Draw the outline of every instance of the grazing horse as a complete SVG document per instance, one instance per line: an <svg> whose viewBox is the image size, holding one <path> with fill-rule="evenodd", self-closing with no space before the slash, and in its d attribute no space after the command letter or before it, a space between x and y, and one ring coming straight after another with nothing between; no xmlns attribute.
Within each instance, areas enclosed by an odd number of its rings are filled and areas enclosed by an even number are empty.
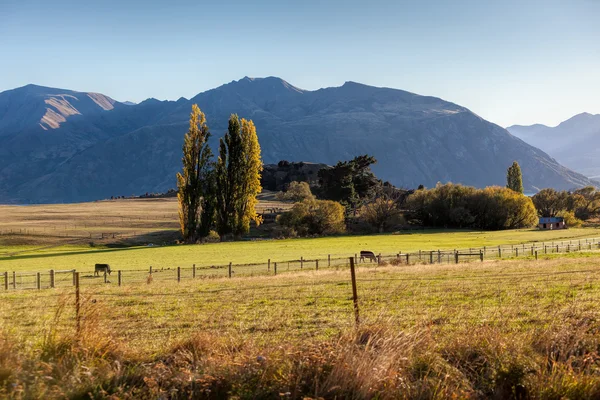
<svg viewBox="0 0 600 400"><path fill-rule="evenodd" d="M109 274L110 276L111 272L111 269L109 264L95 264L95 269L94 276L99 276L99 274L100 272Z"/></svg>
<svg viewBox="0 0 600 400"><path fill-rule="evenodd" d="M377 261L377 257L375 255L372 251L361 251L360 254L360 261L364 263L365 259L369 259L370 262L375 262Z"/></svg>

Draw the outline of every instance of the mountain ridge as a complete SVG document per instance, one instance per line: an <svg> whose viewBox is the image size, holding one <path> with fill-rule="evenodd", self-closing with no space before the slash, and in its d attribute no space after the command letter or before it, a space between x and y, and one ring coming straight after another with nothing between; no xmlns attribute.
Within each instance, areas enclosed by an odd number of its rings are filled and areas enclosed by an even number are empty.
<svg viewBox="0 0 600 400"><path fill-rule="evenodd" d="M331 164L366 152L379 159L373 170L382 178L400 186L415 187L421 183L431 187L439 181L451 181L477 186L504 184L506 169L515 159L522 164L525 186L532 191L543 187L572 188L592 183L588 179L565 168L542 151L530 146L501 127L485 120L465 107L431 96L423 96L394 88L380 88L349 81L340 86L310 91L298 88L277 77L255 78L246 77L197 94L190 99L181 98L176 101L148 99L135 105L128 105L115 101L112 109L106 110L86 96L95 105L93 109L70 116L55 129L43 131L40 127L0 132L0 202L62 202L92 200L111 196L163 191L173 187L175 174L181 167L181 145L187 128L191 104L197 103L206 115L212 133L211 146L216 150L218 139L227 128L227 121L232 112L255 121L265 163L276 163L282 159ZM59 91L68 95L67 90L48 88L49 95Z"/></svg>
<svg viewBox="0 0 600 400"><path fill-rule="evenodd" d="M553 127L549 127L543 124L525 125L514 125L507 128L508 131L524 140L528 143L545 151L567 166L591 177L600 175L600 162L597 157L600 152L600 114L593 114L584 111L564 121Z"/></svg>

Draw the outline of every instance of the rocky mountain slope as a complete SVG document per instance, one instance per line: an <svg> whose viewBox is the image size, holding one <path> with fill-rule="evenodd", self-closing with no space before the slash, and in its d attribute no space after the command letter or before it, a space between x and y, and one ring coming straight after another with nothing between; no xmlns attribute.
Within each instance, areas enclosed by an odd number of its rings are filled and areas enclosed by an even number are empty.
<svg viewBox="0 0 600 400"><path fill-rule="evenodd" d="M539 124L528 126L515 125L507 128L512 134L522 139L528 143L545 151L565 165L590 177L600 177L600 114L594 115L587 113L582 113L571 118L554 127L550 127Z"/></svg>
<svg viewBox="0 0 600 400"><path fill-rule="evenodd" d="M281 160L332 164L365 153L376 156L378 163L373 169L378 176L398 186L415 187L420 184L432 186L439 182L453 181L476 186L505 185L506 168L516 159L522 166L525 188L530 191L545 187L567 189L589 184L589 179L562 166L542 151L525 143L502 128L484 120L464 107L433 97L422 96L400 90L372 87L348 81L344 86L309 91L301 90L276 77L258 79L245 78L199 94L190 100L166 101L150 99L138 104L125 104L97 94L29 86L0 93L0 202L24 203L80 201L166 190L174 186L175 174L181 167L181 146L192 104L196 102L206 114L213 135L212 142L215 148L219 137L225 132L229 115L233 113L255 120L265 163L276 163Z"/></svg>

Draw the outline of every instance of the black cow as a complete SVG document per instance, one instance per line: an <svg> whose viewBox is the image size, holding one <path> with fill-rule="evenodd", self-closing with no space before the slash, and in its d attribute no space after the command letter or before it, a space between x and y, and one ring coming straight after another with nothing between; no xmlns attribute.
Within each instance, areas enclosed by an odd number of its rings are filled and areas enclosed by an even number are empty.
<svg viewBox="0 0 600 400"><path fill-rule="evenodd" d="M360 261L363 262L364 262L365 259L369 259L370 262L375 262L377 261L377 257L375 255L372 251L361 251L360 254Z"/></svg>
<svg viewBox="0 0 600 400"><path fill-rule="evenodd" d="M94 276L99 276L100 272L109 274L110 276L111 272L111 269L109 264L95 264L95 269Z"/></svg>

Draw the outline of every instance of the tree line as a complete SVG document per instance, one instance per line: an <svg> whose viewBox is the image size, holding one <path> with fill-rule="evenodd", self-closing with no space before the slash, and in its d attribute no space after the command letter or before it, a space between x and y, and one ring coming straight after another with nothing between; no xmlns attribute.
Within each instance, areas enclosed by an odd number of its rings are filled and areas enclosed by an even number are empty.
<svg viewBox="0 0 600 400"><path fill-rule="evenodd" d="M516 160L507 170L507 187L489 187L482 189L449 183L428 189L420 185L416 191L398 188L377 178L370 168L378 161L370 155L361 155L318 171L318 185L311 186L306 182L291 182L285 191L277 194L278 200L295 202L291 210L277 216L278 234L285 237L340 234L346 232L383 232L413 225L454 228L470 228L490 230L524 228L536 225L538 216L564 216L570 225L600 215L600 193L593 186L570 192L545 189L531 198L524 195L522 172ZM248 233L252 220L258 225L263 221L256 211L257 196L261 191L261 151L254 123L234 114L230 116L226 135L220 139L218 156L215 160L208 143L211 136L205 116L195 104L190 115L189 128L184 138L182 163L184 169L177 175L180 227L185 242L196 242L209 236L215 230L220 239L239 238Z"/></svg>
<svg viewBox="0 0 600 400"><path fill-rule="evenodd" d="M230 116L226 133L219 143L219 154L215 162L208 141L211 136L204 113L194 104L190 115L189 128L184 137L182 164L182 172L177 174L177 179L180 227L183 238L186 242L195 242L208 236L214 228L221 239L241 236L248 233L251 220L260 225L261 220L255 209L257 202L256 195L261 192L260 175L262 169L261 152L255 127L252 120L240 119L235 113Z"/></svg>

